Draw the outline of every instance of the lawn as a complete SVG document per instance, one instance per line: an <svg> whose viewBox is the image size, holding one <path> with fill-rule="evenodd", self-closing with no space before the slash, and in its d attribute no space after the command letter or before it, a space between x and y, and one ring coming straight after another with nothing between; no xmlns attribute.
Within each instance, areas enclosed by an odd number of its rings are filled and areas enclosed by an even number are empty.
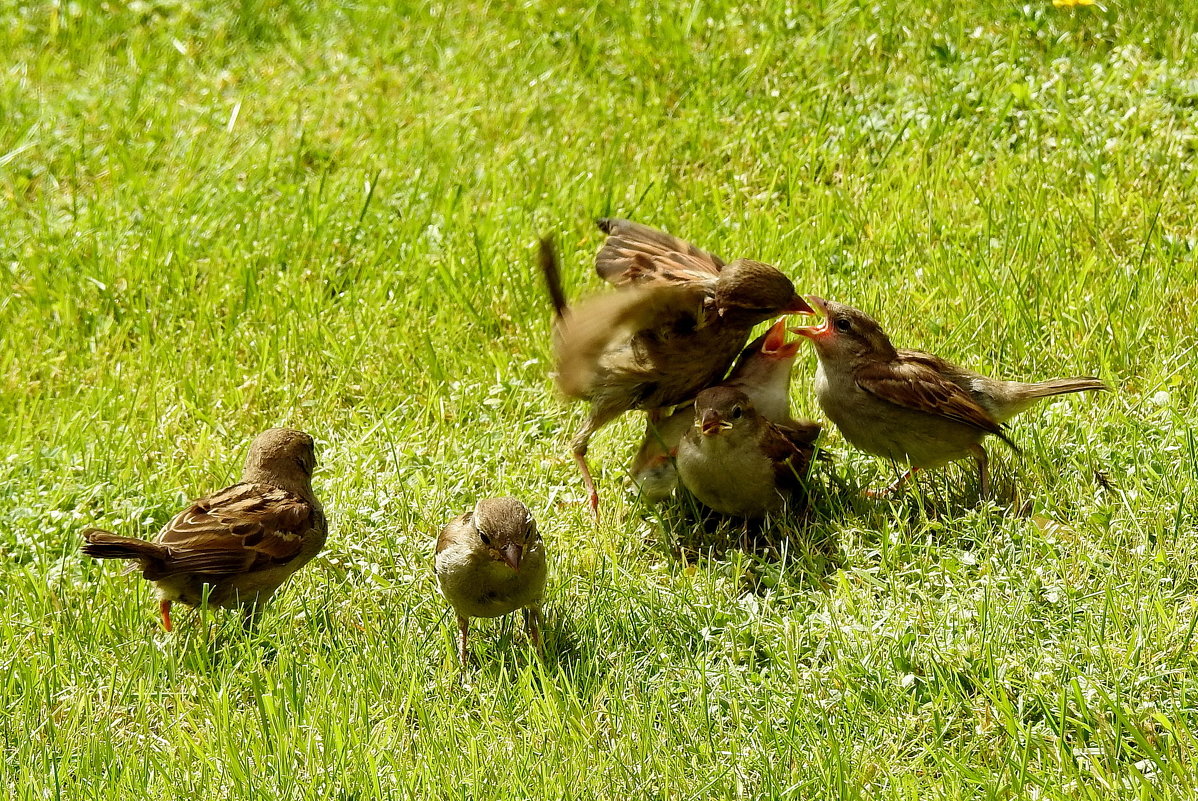
<svg viewBox="0 0 1198 801"><path fill-rule="evenodd" d="M1198 420L1193 366L1197 341L1198 10L1186 3L928 3L616 4L250 0L227 4L182 0L38 1L0 6L0 773L13 799L762 798L1183 798L1198 792ZM550 379L550 307L534 265L537 236L555 234L571 298L605 290L592 270L604 214L665 228L727 258L752 257L777 265L805 292L844 301L875 315L895 340L1007 378L1100 375L1116 392L1066 398L1020 416L1010 432L1023 454L990 446L998 493L982 500L968 464L930 473L892 502L858 494L893 478L894 468L827 433L833 463L811 516L774 525L775 550L742 549L737 528L700 522L684 503L646 506L629 487L625 470L643 425L633 414L597 434L590 452L604 498L601 525L592 525L566 444L586 411L557 397ZM279 423L313 432L322 464L314 482L332 524L327 549L281 592L252 636L230 614L178 612L174 634L162 632L148 583L78 554L80 528L93 525L149 537L187 500L234 481L252 435ZM452 620L431 572L437 530L481 495L517 494L534 510L551 553L544 662L532 657L516 619L475 623L470 670L456 667ZM791 392L797 409L815 417L813 352L803 347Z"/></svg>

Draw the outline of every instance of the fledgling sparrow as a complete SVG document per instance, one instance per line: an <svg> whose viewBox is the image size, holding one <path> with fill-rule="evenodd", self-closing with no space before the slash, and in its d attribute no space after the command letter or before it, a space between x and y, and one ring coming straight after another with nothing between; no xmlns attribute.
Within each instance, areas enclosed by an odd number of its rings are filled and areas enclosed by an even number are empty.
<svg viewBox="0 0 1198 801"><path fill-rule="evenodd" d="M1014 448L1002 424L1041 399L1068 393L1109 389L1100 379L1089 377L1064 378L1032 383L1001 380L984 376L928 353L895 348L877 322L858 309L812 296L809 301L825 316L819 324L791 330L810 339L819 357L814 389L820 406L849 442L861 450L909 465L910 469L884 492L895 493L917 469L932 468L969 456L977 460L981 493L988 494L988 457L981 440L992 433Z"/></svg>
<svg viewBox="0 0 1198 801"><path fill-rule="evenodd" d="M679 481L703 504L723 514L754 519L779 511L788 500L805 493L806 481L815 453L814 443L820 428L814 424L801 431L772 423L759 413L748 395L733 387L717 386L701 392L695 402L695 423L679 443L676 462Z"/></svg>
<svg viewBox="0 0 1198 801"><path fill-rule="evenodd" d="M313 438L306 433L287 428L271 428L252 440L240 482L193 502L166 524L152 541L117 535L101 529L84 529L82 553L97 559L129 559L156 588L164 629L172 631L171 606L176 601L195 607L205 602L216 607L242 609L244 626L251 629L259 612L278 588L321 550L327 538L327 521L310 483L316 464Z"/></svg>
<svg viewBox="0 0 1198 801"><path fill-rule="evenodd" d="M741 354L728 377L719 385L743 391L760 415L770 422L807 433L811 442L818 436L820 425L812 421L799 421L792 418L789 393L792 369L801 341L786 342L786 320L781 320L747 346ZM643 497L655 502L669 496L677 485L677 476L673 461L679 443L684 435L694 425L694 406L689 404L675 410L670 416L655 422L649 415L642 444L630 468L631 474Z"/></svg>
<svg viewBox="0 0 1198 801"><path fill-rule="evenodd" d="M720 381L747 341L753 325L786 313L812 312L785 275L772 266L743 258L727 264L719 258L673 236L625 220L601 219L598 226L609 235L597 255L596 272L620 289L568 307L551 241L541 242L541 265L556 314L554 343L556 362L555 382L564 395L590 402L589 418L572 440L571 450L583 478L593 512L598 517L598 496L585 455L593 433L628 410L639 409L661 416L662 410L690 401L699 391Z"/></svg>
<svg viewBox="0 0 1198 801"><path fill-rule="evenodd" d="M467 640L470 617L494 618L522 608L529 639L540 652L541 644L539 629L541 601L547 577L547 553L535 520L527 507L514 497L481 499L473 509L451 520L440 533L436 547L434 566L440 589L455 610L459 629L459 656L463 667L469 663Z"/></svg>

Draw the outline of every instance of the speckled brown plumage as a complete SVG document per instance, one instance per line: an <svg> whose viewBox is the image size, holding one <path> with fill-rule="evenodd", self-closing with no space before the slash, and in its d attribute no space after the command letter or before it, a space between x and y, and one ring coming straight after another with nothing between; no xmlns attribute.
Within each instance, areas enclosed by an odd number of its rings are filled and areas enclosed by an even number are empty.
<svg viewBox="0 0 1198 801"><path fill-rule="evenodd" d="M321 550L327 535L327 523L309 481L315 465L314 444L309 435L289 429L269 429L252 442L241 482L195 501L168 522L152 541L122 536L100 529L85 529L82 553L98 559L127 559L135 562L143 577L156 583L165 629L171 630L170 606L175 601L195 606L205 602L213 606L242 609L248 625L281 584Z"/></svg>

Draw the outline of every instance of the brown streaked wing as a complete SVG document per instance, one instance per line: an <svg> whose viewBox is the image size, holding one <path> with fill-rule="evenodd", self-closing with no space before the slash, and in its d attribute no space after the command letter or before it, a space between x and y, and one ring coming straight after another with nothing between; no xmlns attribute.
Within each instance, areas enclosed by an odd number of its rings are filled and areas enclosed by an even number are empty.
<svg viewBox="0 0 1198 801"><path fill-rule="evenodd" d="M923 360L906 359L899 361L871 364L858 371L855 381L859 387L881 399L899 406L948 419L1006 439L1001 425L964 390Z"/></svg>
<svg viewBox="0 0 1198 801"><path fill-rule="evenodd" d="M304 536L313 526L313 507L293 493L269 485L240 483L198 500L177 515L159 534L156 541L170 548L172 566L197 572L232 572L287 562L301 551Z"/></svg>
<svg viewBox="0 0 1198 801"><path fill-rule="evenodd" d="M792 419L785 423L774 423L774 427L798 446L811 446L816 442L822 430L822 423L810 420L798 420Z"/></svg>
<svg viewBox="0 0 1198 801"><path fill-rule="evenodd" d="M596 257L596 270L600 277L618 287L633 284L711 282L725 264L722 259L672 235L624 219L608 218L599 221L600 228L609 234Z"/></svg>
<svg viewBox="0 0 1198 801"><path fill-rule="evenodd" d="M808 433L765 422L760 442L762 450L770 459L773 464L776 484L781 488L796 491L803 489L802 481L809 471L813 448L807 439Z"/></svg>

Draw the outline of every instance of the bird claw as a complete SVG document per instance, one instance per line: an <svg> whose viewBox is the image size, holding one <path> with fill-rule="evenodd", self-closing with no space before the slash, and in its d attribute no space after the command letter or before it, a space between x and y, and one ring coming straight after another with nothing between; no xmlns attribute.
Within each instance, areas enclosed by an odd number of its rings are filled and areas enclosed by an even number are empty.
<svg viewBox="0 0 1198 801"><path fill-rule="evenodd" d="M164 630L169 633L173 631L173 624L171 616L172 601L163 599L160 603L160 612Z"/></svg>

